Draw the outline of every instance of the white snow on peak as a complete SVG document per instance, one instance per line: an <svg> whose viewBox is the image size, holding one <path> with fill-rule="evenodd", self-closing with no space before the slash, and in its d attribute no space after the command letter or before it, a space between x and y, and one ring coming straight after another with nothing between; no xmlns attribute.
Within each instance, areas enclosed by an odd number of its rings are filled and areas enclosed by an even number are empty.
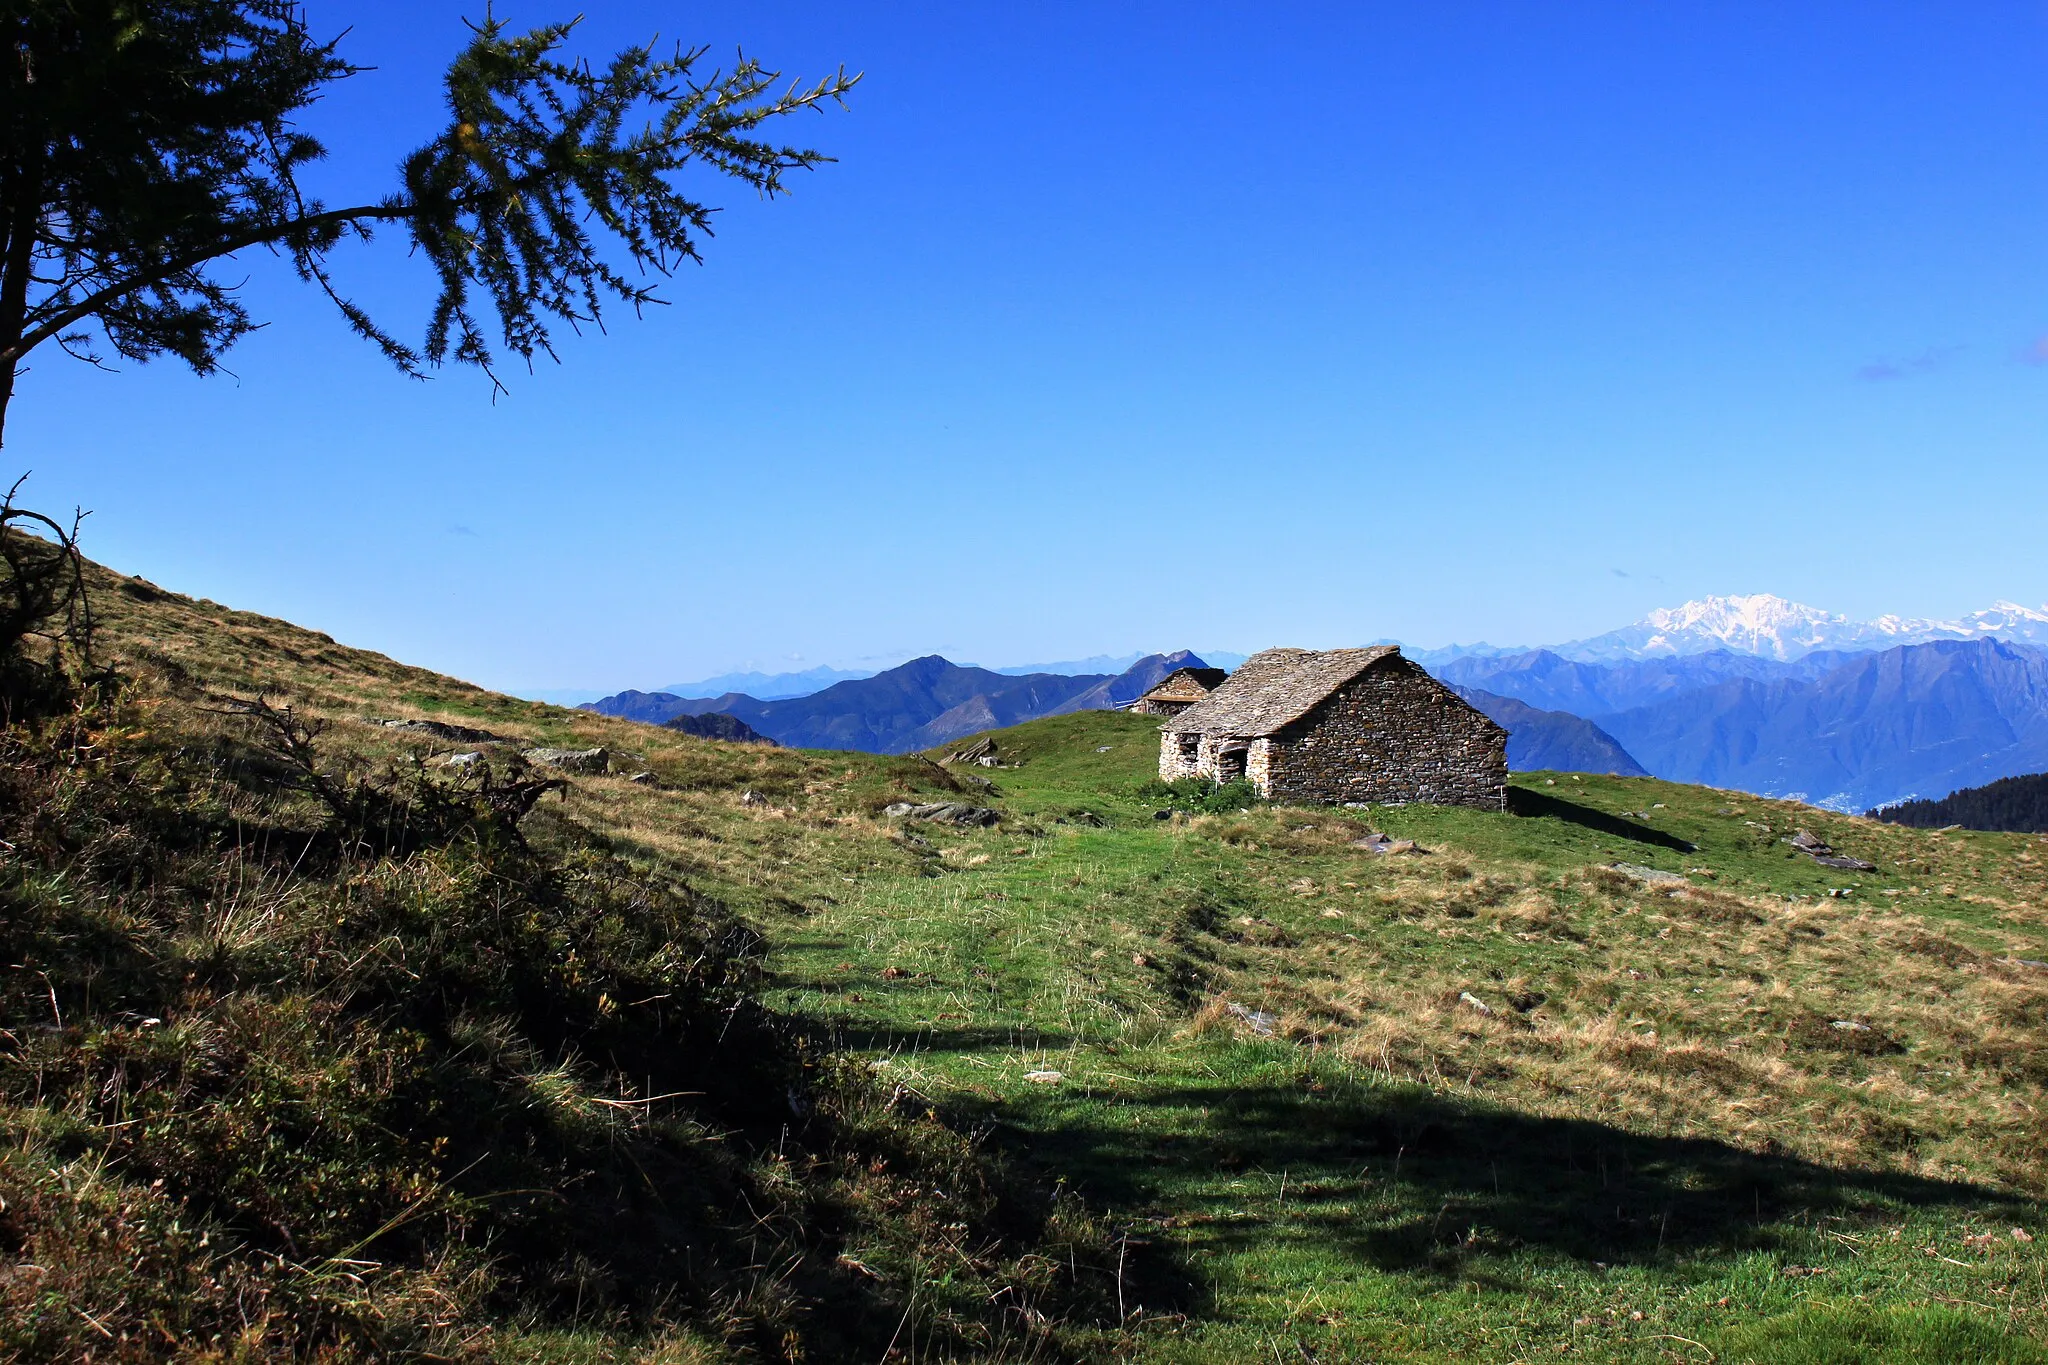
<svg viewBox="0 0 2048 1365"><path fill-rule="evenodd" d="M1634 627L1654 632L1642 643L1646 652L1693 652L1686 644L1708 638L1731 650L1788 657L1788 650L1804 651L1823 647L1830 636L1849 624L1846 618L1768 594L1713 596L1677 607L1654 610Z"/></svg>
<svg viewBox="0 0 2048 1365"><path fill-rule="evenodd" d="M1721 650L1789 660L1820 650L1868 650L1935 641L1991 638L2048 645L2048 605L2037 611L2005 600L1953 621L1887 615L1861 622L1769 594L1710 596L1652 612L1627 628L1555 648L1563 656L1591 662L1695 654Z"/></svg>

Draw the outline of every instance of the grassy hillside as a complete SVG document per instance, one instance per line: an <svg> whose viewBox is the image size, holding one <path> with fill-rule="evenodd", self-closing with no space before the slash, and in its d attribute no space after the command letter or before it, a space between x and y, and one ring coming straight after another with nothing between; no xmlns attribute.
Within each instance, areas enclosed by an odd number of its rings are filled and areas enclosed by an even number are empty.
<svg viewBox="0 0 2048 1365"><path fill-rule="evenodd" d="M1112 1243L1072 1196L1020 1173L759 1005L761 936L681 869L751 867L783 826L727 840L691 816L830 777L838 801L906 791L880 762L854 772L818 760L648 735L659 751L638 756L686 791L593 776L558 794L491 743L487 763L448 769L432 738L371 722L425 711L528 741L583 742L627 733L440 680L283 625L104 581L106 642L127 678L115 697L0 731L0 1265L0 1359L876 1359L898 1342L961 1358L1068 1354L1060 1334L1118 1321L1105 1291ZM646 852L664 838L707 856ZM854 842L837 850L850 867L872 860Z"/></svg>
<svg viewBox="0 0 2048 1365"><path fill-rule="evenodd" d="M528 1059L470 1074L482 1036L360 1012L349 1027L410 1028L482 1094L561 1093L552 1165L468 1187L443 1153L385 1155L400 1215L406 1171L449 1193L473 1224L517 1181L591 1189L657 1147L673 1173L720 1172L701 1208L751 1214L700 1239L728 1290L651 1310L611 1279L506 1265L429 1336L443 1352L474 1326L499 1354L596 1358L644 1350L836 1359L1066 1356L1158 1360L2048 1360L2048 1264L2043 1258L2048 1011L2048 839L1918 831L1653 780L1518 774L1515 811L1269 809L1157 820L1154 722L1110 712L1051 718L995 734L1005 767L951 775L926 759L738 747L492 695L266 620L106 578L106 632L138 680L117 744L152 760L250 743L204 696L265 690L332 722L321 744L365 766L470 747L366 723L366 717L444 718L530 743L613 748L618 776L576 778L520 825L536 856L593 880L562 903L558 870L503 901L605 906L606 962L543 977L541 998L509 1009ZM261 1027L313 1029L361 953L462 965L424 952L484 903L449 891L511 876L465 842L371 863L293 864L313 817L244 774L214 790L216 840L188 866L177 916L158 905L156 997L107 975L57 985L55 1008L100 1013L102 1041L38 1033L75 1052L184 1009L227 1029L217 999L189 1005L175 984L225 952L241 982L270 960ZM10 1090L11 1179L39 1169L104 1181L107 1227L228 1228L235 1215L152 1180L99 1071L53 1090L48 1068ZM732 941L705 1003L758 1000L761 1054L845 1078L818 1090L827 1116L786 1136L787 1084L750 1067L674 1083L592 1057L707 1046L626 989L674 941ZM244 1221L233 1235L307 1274L293 1293L325 1293L404 1251L406 1224L337 1230L317 1260ZM326 977L294 966L369 878L417 913L362 931ZM252 1134L283 1104L320 1130L330 1095L389 1119L343 1083L242 1096ZM197 875L257 824L278 832L248 895ZM994 804L1003 823L970 831L883 816L895 799ZM81 1268L48 1302L82 1344L105 1313ZM1801 827L1881 869L1868 875L1820 868L1782 842ZM68 914L45 863L14 872L18 902ZM168 1241L145 1275L226 1278ZM373 1169L339 1150L302 1178L309 1193ZM568 1001L589 1012L569 1052L538 1023ZM9 1029L26 1027L44 980L16 978ZM1369 829L1417 842L1418 852L1380 856L1353 845ZM724 1091L660 1110L644 1104L668 1087ZM673 1132L614 1126L646 1110L675 1121ZM1685 879L1650 883L1607 868L1618 861ZM461 1298L436 1278L393 1281ZM821 1043L863 1065L835 1070ZM575 1286L604 1286L590 1313Z"/></svg>
<svg viewBox="0 0 2048 1365"><path fill-rule="evenodd" d="M1162 1358L1250 1359L1275 1344L1322 1354L1511 1359L1564 1345L1596 1358L1659 1360L1683 1336L1738 1356L1749 1339L1812 1334L1771 1320L1844 1304L1828 1330L1896 1341L1895 1359L1924 1359L1942 1333L2042 1332L2042 1263L2032 1242L2046 1167L2039 1099L2048 992L2048 960L2048 841L2007 836L1923 835L1774 802L1638 779L1518 775L1512 816L1422 807L1368 811L1282 809L1160 822L1142 792L1157 751L1152 722L1092 713L998 732L1006 828L926 837L942 876L890 885L778 935L782 1007L835 1019L844 1043L885 1056L906 1084L995 1121L1011 1139L1172 1251L1200 1291L1199 1312L1146 1338ZM1877 875L1825 870L1781 842L1800 827L1882 867ZM1368 827L1417 842L1427 853L1376 856L1351 845ZM1679 873L1686 885L1647 885L1603 867L1616 861ZM1882 1357L1867 1340L1843 1358Z"/></svg>

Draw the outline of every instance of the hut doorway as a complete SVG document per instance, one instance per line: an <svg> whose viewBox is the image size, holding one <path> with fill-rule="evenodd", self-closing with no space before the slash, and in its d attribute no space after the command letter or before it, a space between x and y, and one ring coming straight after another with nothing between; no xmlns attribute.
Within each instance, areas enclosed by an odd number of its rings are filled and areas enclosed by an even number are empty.
<svg viewBox="0 0 2048 1365"><path fill-rule="evenodd" d="M1218 783L1227 783L1245 780L1247 774L1248 746L1242 745L1219 750L1215 759L1215 775Z"/></svg>

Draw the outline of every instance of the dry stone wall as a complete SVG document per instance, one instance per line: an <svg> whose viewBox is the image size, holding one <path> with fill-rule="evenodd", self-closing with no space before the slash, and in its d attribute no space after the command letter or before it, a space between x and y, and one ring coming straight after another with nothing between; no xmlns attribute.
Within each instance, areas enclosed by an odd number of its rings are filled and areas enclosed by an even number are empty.
<svg viewBox="0 0 2048 1365"><path fill-rule="evenodd" d="M1506 733L1409 661L1393 658L1364 672L1271 739L1263 792L1274 800L1392 803L1410 801L1504 809L1507 783Z"/></svg>

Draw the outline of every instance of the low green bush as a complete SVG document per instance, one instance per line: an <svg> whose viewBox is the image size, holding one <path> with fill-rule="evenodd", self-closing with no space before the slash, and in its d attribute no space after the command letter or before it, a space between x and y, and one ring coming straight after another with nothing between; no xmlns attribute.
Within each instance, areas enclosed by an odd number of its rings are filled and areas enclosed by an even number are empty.
<svg viewBox="0 0 2048 1365"><path fill-rule="evenodd" d="M1219 784L1210 778L1179 778L1171 782L1155 779L1143 785L1136 794L1140 800L1160 808L1191 813L1221 814L1248 809L1260 803L1261 799L1256 787L1250 781L1241 779Z"/></svg>

